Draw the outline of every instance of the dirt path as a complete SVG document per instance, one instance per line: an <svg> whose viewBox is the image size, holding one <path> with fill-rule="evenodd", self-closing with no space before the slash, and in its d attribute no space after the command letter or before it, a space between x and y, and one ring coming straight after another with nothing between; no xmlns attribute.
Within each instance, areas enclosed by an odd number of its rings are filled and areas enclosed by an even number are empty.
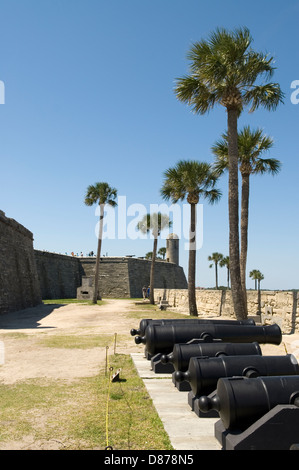
<svg viewBox="0 0 299 470"><path fill-rule="evenodd" d="M38 340L54 335L88 335L107 334L107 345L114 346L114 336L117 332L116 341L117 353L126 353L142 351L142 346L137 346L129 332L132 327L136 327L139 321L125 317L127 312L138 309L133 300L126 300L110 299L105 301L104 305L96 306L72 304L64 305L45 305L5 315L0 316L0 340L4 346L4 364L0 366L0 384L12 384L18 381L33 378L59 378L70 379L95 375L104 364L106 353L106 347L101 346L88 349L67 349L49 347L39 344ZM20 336L19 332L25 336Z"/></svg>

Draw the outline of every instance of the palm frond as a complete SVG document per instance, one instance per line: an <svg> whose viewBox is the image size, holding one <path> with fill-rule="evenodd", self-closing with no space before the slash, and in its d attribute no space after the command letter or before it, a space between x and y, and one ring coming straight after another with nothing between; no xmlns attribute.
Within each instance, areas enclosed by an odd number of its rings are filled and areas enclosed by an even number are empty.
<svg viewBox="0 0 299 470"><path fill-rule="evenodd" d="M254 171L254 173L264 174L265 173L270 173L273 175L277 174L280 171L281 167L281 162L278 160L273 158L265 159L260 158L256 161Z"/></svg>
<svg viewBox="0 0 299 470"><path fill-rule="evenodd" d="M198 198L199 197L207 198L209 201L214 202L220 197L221 193L214 188L218 177L213 171L212 166L205 162L201 162L194 160L181 160L173 167L164 172L164 182L161 190L161 194L163 198L168 200L171 199L173 203L183 200L190 194Z"/></svg>
<svg viewBox="0 0 299 470"><path fill-rule="evenodd" d="M151 213L145 214L143 218L139 221L137 225L137 229L141 231L142 233L146 233L151 231L155 237L159 235L161 231L172 226L172 223L167 215L159 212L160 213Z"/></svg>
<svg viewBox="0 0 299 470"><path fill-rule="evenodd" d="M84 201L86 205L90 206L96 203L101 204L108 204L114 207L118 204L115 200L117 196L117 189L109 186L109 184L105 182L98 182L93 185L89 185L87 189Z"/></svg>
<svg viewBox="0 0 299 470"><path fill-rule="evenodd" d="M243 110L244 105L251 105L251 112L261 105L269 110L275 109L279 103L283 101L283 95L278 84L254 85L257 80L269 80L275 71L273 56L255 51L251 48L252 38L247 27L241 27L231 32L223 28L216 29L207 40L202 40L193 44L187 56L190 61L190 74L177 80L177 84L174 90L178 99L183 102L188 104L196 114L204 114L208 112L218 103L224 106L231 106L232 100L239 113Z"/></svg>
<svg viewBox="0 0 299 470"><path fill-rule="evenodd" d="M255 86L249 89L244 93L243 98L245 104L251 104L250 113L254 112L257 108L261 106L268 110L275 110L279 103L283 103L284 94L281 90L279 84L275 83L267 83L269 84Z"/></svg>

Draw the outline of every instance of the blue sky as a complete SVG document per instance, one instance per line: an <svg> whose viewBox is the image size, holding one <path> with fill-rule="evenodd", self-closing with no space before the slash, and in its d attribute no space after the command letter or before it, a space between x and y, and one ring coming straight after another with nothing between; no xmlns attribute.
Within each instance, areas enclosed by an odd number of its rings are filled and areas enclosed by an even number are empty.
<svg viewBox="0 0 299 470"><path fill-rule="evenodd" d="M122 216L129 225L139 215L129 211L139 204L150 210L150 204L161 204L160 190L163 180L163 172L181 159L195 159L212 162L211 146L226 129L225 109L217 107L206 116L195 116L188 107L177 100L173 91L176 79L188 73L187 53L192 43L207 37L217 27L233 28L246 25L252 34L254 49L274 55L276 65L274 81L279 82L285 94L285 103L274 112L259 110L250 115L245 111L241 116L239 126L261 127L276 141L270 156L282 161L282 171L274 177L268 175L251 177L248 270L260 269L265 278L261 286L268 289L298 289L298 237L299 229L298 206L298 137L299 105L291 103L291 83L299 78L299 1L289 0L238 1L154 0L0 0L0 80L5 84L5 104L0 104L0 209L34 233L34 248L63 253L96 251L97 239L95 233L97 218L94 207L87 207L83 200L87 186L98 181L107 181L126 202L127 213L115 211L116 225ZM227 177L223 177L218 184L223 194L221 201L212 207L203 200L202 248L197 251L197 286L208 287L214 286L214 269L210 269L207 257L214 251L228 255ZM116 233L114 239L104 239L102 253L112 256L134 255L141 256L152 249L152 239L119 240ZM180 262L187 274L188 254L181 242ZM220 271L220 284L226 285L226 273L224 267ZM254 282L248 278L247 287L254 287ZM160 240L159 247L164 246L166 241Z"/></svg>

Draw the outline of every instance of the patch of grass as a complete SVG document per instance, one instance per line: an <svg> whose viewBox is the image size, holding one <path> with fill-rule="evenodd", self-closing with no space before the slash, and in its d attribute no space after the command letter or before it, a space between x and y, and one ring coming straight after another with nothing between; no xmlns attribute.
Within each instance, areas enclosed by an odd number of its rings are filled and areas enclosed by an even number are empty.
<svg viewBox="0 0 299 470"><path fill-rule="evenodd" d="M43 302L45 305L60 304L64 305L69 304L77 304L94 305L91 300L67 299L43 299ZM101 300L97 300L97 305L101 305L105 304L105 301Z"/></svg>
<svg viewBox="0 0 299 470"><path fill-rule="evenodd" d="M25 333L13 332L3 332L2 330L1 334L1 338L2 336L9 337L11 339L25 339L29 338L29 335Z"/></svg>
<svg viewBox="0 0 299 470"><path fill-rule="evenodd" d="M39 340L39 344L42 344L43 346L57 348L84 349L88 349L96 347L100 347L113 346L114 342L114 335L109 334L79 335L74 334L74 335L69 334L67 335L60 335L48 335ZM116 340L117 344L123 339L121 335L117 335Z"/></svg>
<svg viewBox="0 0 299 470"><path fill-rule="evenodd" d="M116 450L171 450L172 446L142 381L136 371L130 356L117 354L110 357L109 365L115 369L121 368L120 382L111 382L110 377L101 372L97 377L85 378L70 382L59 380L38 379L25 381L14 385L0 385L0 398L1 402L0 417L0 444L12 440L20 440L26 442L26 437L30 436L30 442L46 442L56 441L58 449L104 449L106 445L110 445Z"/></svg>
<svg viewBox="0 0 299 470"><path fill-rule="evenodd" d="M161 319L189 319L193 317L183 314L181 314L177 312L173 312L168 310L161 311L161 310L157 308L149 310L143 309L138 306L138 310L132 310L128 315L129 318L144 319L142 318Z"/></svg>

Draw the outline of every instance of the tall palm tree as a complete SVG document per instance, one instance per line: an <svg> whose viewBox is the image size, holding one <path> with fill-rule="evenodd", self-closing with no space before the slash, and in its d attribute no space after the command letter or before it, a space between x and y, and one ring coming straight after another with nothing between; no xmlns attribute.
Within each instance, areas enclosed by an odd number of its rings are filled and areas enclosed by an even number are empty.
<svg viewBox="0 0 299 470"><path fill-rule="evenodd" d="M226 266L227 268L227 288L229 288L230 271L229 262L229 256L227 256L222 258L219 263L220 267L222 267Z"/></svg>
<svg viewBox="0 0 299 470"><path fill-rule="evenodd" d="M153 247L150 275L150 303L154 305L154 280L155 262L157 254L157 248L158 238L163 229L169 228L172 224L168 216L160 213L152 213L154 214L147 213L143 218L137 225L137 229L144 233L151 232L154 238Z"/></svg>
<svg viewBox="0 0 299 470"><path fill-rule="evenodd" d="M102 240L103 226L104 208L106 204L115 207L117 204L115 200L117 196L117 189L110 187L108 183L104 182L98 182L93 185L89 185L86 192L85 199L85 204L90 206L97 203L100 207L100 213L98 241L94 282L94 290L92 302L95 304L97 303L98 293L99 271L100 257Z"/></svg>
<svg viewBox="0 0 299 470"><path fill-rule="evenodd" d="M238 118L245 107L249 105L251 113L261 106L268 110L274 110L283 99L283 94L278 83L256 82L262 79L270 79L274 72L273 58L251 49L252 38L248 29L244 27L231 32L225 29L218 29L210 35L209 39L194 43L189 52L188 57L191 62L190 75L178 79L175 92L179 100L190 105L196 114L205 114L217 104L221 105L226 109L227 117L229 168L229 247L231 282L232 293L235 315L240 319L247 318L241 282L239 242L238 191Z"/></svg>
<svg viewBox="0 0 299 470"><path fill-rule="evenodd" d="M220 198L221 194L219 190L215 188L217 178L211 167L208 163L195 161L182 160L177 163L175 167L170 168L164 172L164 182L161 191L162 197L167 200L171 199L174 204L181 200L182 201L186 198L190 205L191 217L190 224L189 247L188 285L189 311L190 315L194 316L198 316L196 302L195 285L196 263L196 205L198 204L200 197L207 199L209 203L214 203Z"/></svg>
<svg viewBox="0 0 299 470"><path fill-rule="evenodd" d="M241 245L240 260L241 282L244 296L245 306L247 309L246 278L246 271L248 244L249 197L250 180L250 175L269 173L274 175L279 172L281 165L278 159L270 158L262 158L261 155L267 152L272 148L274 143L272 138L264 134L262 129L251 130L249 126L245 126L238 134L239 167L242 180L241 207L241 216L240 231ZM212 146L212 151L216 157L214 166L217 173L221 174L224 170L228 169L228 136L225 132L220 139Z"/></svg>
<svg viewBox="0 0 299 470"><path fill-rule="evenodd" d="M211 254L213 255L208 256L208 260L213 262L209 267L213 267L213 263L214 263L215 267L216 287L217 290L218 288L218 263L223 259L223 255L221 253L215 252Z"/></svg>

